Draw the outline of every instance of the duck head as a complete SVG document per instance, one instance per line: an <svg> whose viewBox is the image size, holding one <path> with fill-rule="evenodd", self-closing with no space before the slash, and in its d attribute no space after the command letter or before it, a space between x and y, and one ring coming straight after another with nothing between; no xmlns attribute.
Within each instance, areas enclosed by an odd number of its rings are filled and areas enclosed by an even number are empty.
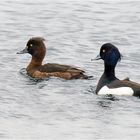
<svg viewBox="0 0 140 140"><path fill-rule="evenodd" d="M30 39L29 40L26 45L26 48L16 54L22 54L27 53L31 54L33 58L39 61L40 59L42 61L45 56L46 52L46 48L44 42L43 42L45 39L41 37L34 37Z"/></svg>
<svg viewBox="0 0 140 140"><path fill-rule="evenodd" d="M113 44L109 43L105 43L107 44L103 44L100 50L100 54L94 59L99 60L100 59L104 60L105 64L110 66L114 66L115 67L118 61L121 60L121 55L117 47L116 48Z"/></svg>

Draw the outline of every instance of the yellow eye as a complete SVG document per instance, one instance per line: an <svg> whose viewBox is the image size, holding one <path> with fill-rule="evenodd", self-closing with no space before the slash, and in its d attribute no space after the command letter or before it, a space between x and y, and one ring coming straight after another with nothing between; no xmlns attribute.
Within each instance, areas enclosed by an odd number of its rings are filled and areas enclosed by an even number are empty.
<svg viewBox="0 0 140 140"><path fill-rule="evenodd" d="M30 47L34 46L32 45L34 44L30 44Z"/></svg>
<svg viewBox="0 0 140 140"><path fill-rule="evenodd" d="M104 54L106 50L104 49L102 51Z"/></svg>

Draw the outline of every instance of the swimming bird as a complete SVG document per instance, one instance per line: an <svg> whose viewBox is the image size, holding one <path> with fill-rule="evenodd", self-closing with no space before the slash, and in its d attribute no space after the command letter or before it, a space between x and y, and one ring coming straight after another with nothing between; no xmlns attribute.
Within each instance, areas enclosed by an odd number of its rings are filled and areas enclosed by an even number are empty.
<svg viewBox="0 0 140 140"><path fill-rule="evenodd" d="M53 63L42 64L42 62L46 54L46 50L45 43L44 44L45 39L41 37L34 37L30 39L29 39L26 45L26 48L19 52L18 53L18 54L29 53L32 57L31 61L27 67L26 70L28 75L34 78L42 79L47 78L52 76L57 77L59 77L67 80L74 79L88 79L88 76L83 73L86 73L82 70L78 69L78 68L67 65L64 65Z"/></svg>
<svg viewBox="0 0 140 140"><path fill-rule="evenodd" d="M117 47L110 43L105 43L107 44L103 44L100 50L100 54L95 58L97 60L102 59L104 62L104 72L99 81L96 90L96 94L101 95L111 94L118 95L127 95L140 96L140 84L130 81L128 78L123 80L119 80L115 75L115 68L117 64L118 61L121 60L121 55Z"/></svg>

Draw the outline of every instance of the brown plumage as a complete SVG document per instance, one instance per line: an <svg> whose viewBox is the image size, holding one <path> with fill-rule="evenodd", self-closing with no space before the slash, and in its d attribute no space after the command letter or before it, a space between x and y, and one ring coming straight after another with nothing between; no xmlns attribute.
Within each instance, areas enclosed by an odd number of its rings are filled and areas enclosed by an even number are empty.
<svg viewBox="0 0 140 140"><path fill-rule="evenodd" d="M88 76L84 74L84 71L74 67L68 65L64 65L53 63L49 63L42 65L42 62L45 56L46 52L46 48L44 43L44 39L40 37L33 37L28 41L25 49L18 53L18 54L27 53L31 54L32 56L31 62L29 64L26 69L28 75L34 78L38 78L40 79L53 76L55 77L59 77L67 80L74 79L88 79Z"/></svg>

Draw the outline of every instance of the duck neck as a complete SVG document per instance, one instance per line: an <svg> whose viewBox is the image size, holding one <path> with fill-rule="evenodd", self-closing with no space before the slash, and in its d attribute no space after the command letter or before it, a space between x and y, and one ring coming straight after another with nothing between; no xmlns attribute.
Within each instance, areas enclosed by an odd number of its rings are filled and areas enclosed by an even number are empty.
<svg viewBox="0 0 140 140"><path fill-rule="evenodd" d="M104 72L105 76L111 80L112 80L116 79L115 74L115 66L109 65L105 63L105 67Z"/></svg>
<svg viewBox="0 0 140 140"><path fill-rule="evenodd" d="M33 66L38 66L42 65L43 58L40 58L32 57L30 64L35 65Z"/></svg>
<svg viewBox="0 0 140 140"><path fill-rule="evenodd" d="M42 57L38 57L34 56L36 57L32 56L31 62L29 64L27 68L27 71L35 70L41 66L42 64L42 62L44 58L44 56Z"/></svg>

